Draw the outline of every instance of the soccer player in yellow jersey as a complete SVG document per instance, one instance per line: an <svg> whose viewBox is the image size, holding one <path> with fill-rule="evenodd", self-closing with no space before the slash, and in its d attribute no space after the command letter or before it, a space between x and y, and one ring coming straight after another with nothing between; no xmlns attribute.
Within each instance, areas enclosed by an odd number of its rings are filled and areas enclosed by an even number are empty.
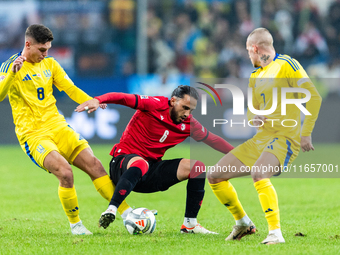
<svg viewBox="0 0 340 255"><path fill-rule="evenodd" d="M114 189L113 184L99 160L94 155L86 140L73 130L66 122L63 116L59 114L56 105L56 100L52 94L53 84L61 91L65 91L71 99L80 104L92 98L75 86L57 61L47 55L53 39L53 34L46 26L34 24L28 27L25 34L25 45L23 51L13 56L0 66L0 102L8 95L12 110L16 134L23 150L36 165L55 175L59 181L58 194L64 210L69 220L73 235L93 234L85 228L79 217L79 207L70 163L79 168L89 175L99 193L110 202ZM131 211L130 207L124 202L123 206L119 208L121 213ZM105 108L106 104L100 107Z"/></svg>
<svg viewBox="0 0 340 255"><path fill-rule="evenodd" d="M270 110L274 100L273 89L277 89L277 106L274 112L265 116L253 114L248 107L248 119L252 121L253 125L259 127L255 136L234 149L220 160L216 165L223 166L234 166L239 171L224 173L210 172L208 177L211 188L221 203L225 205L233 215L236 223L231 233L225 240L240 240L243 236L255 233L256 228L245 212L229 179L247 175L251 175L264 213L268 223L269 233L263 244L276 244L285 242L281 232L278 202L277 194L269 178L282 172L277 172L278 169L283 169L296 158L301 148L304 153L314 149L312 143L311 134L321 106L321 98L313 84L300 64L295 60L286 55L277 54L273 46L273 37L266 28L257 28L248 36L246 46L251 61L256 70L251 74L249 85L252 89L252 105L255 110ZM300 110L295 104L287 104L286 116L281 110L281 90L285 88L302 88L310 91L311 97L306 104L306 108L311 115L306 116L301 130ZM286 93L287 99L293 99L304 98L303 93ZM243 171L248 169L252 171Z"/></svg>

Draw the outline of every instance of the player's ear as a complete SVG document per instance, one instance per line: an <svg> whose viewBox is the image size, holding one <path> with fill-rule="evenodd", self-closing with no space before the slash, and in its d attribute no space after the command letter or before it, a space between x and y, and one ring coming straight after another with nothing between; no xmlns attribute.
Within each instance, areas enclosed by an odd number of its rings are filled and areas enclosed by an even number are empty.
<svg viewBox="0 0 340 255"><path fill-rule="evenodd" d="M30 48L31 44L32 43L28 40L26 40L25 44L26 48Z"/></svg>
<svg viewBox="0 0 340 255"><path fill-rule="evenodd" d="M176 100L175 96L174 98L173 96L170 100L170 105L173 107Z"/></svg>

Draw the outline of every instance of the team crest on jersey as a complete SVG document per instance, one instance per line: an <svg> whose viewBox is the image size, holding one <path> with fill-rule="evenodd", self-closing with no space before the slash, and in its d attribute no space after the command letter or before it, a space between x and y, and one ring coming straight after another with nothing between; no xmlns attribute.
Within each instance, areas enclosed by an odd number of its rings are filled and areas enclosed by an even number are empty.
<svg viewBox="0 0 340 255"><path fill-rule="evenodd" d="M37 151L41 154L42 154L46 151L44 147L40 144L39 145L37 148Z"/></svg>
<svg viewBox="0 0 340 255"><path fill-rule="evenodd" d="M0 82L5 79L5 76L3 75L1 76L0 77Z"/></svg>
<svg viewBox="0 0 340 255"><path fill-rule="evenodd" d="M186 127L186 125L185 124L181 124L181 130L184 131Z"/></svg>
<svg viewBox="0 0 340 255"><path fill-rule="evenodd" d="M146 95L141 95L140 98L143 99L148 99L148 96Z"/></svg>
<svg viewBox="0 0 340 255"><path fill-rule="evenodd" d="M43 72L46 78L49 79L52 75L50 70L48 69L46 70L43 71Z"/></svg>

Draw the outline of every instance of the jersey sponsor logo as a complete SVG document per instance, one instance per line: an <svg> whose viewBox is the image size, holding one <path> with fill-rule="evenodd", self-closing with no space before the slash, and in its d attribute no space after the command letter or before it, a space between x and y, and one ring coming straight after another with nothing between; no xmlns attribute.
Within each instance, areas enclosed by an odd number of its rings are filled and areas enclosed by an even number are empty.
<svg viewBox="0 0 340 255"><path fill-rule="evenodd" d="M5 76L3 75L1 76L0 77L0 82L5 79Z"/></svg>
<svg viewBox="0 0 340 255"><path fill-rule="evenodd" d="M29 74L27 74L22 81L25 81L32 80Z"/></svg>
<svg viewBox="0 0 340 255"><path fill-rule="evenodd" d="M143 99L148 99L148 96L146 95L141 95L140 98Z"/></svg>
<svg viewBox="0 0 340 255"><path fill-rule="evenodd" d="M42 154L46 151L44 147L40 144L39 145L37 148L37 151L41 154Z"/></svg>
<svg viewBox="0 0 340 255"><path fill-rule="evenodd" d="M186 125L185 124L181 124L181 130L184 131L186 127Z"/></svg>
<svg viewBox="0 0 340 255"><path fill-rule="evenodd" d="M161 114L160 116L161 120L164 120L164 118Z"/></svg>

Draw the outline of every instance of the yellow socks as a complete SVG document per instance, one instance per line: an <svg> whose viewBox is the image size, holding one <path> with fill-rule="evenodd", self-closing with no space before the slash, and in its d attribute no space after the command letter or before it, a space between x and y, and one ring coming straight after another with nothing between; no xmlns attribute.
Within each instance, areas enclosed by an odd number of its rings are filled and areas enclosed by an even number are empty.
<svg viewBox="0 0 340 255"><path fill-rule="evenodd" d="M79 208L76 191L74 187L70 188L67 188L59 186L58 191L58 193L61 203L70 223L74 224L80 221L79 214Z"/></svg>
<svg viewBox="0 0 340 255"><path fill-rule="evenodd" d="M260 202L269 226L269 231L277 229L281 228L280 227L280 220L278 204L278 200L276 192L273 186L270 181L270 179L266 178L254 183L254 185L258 193Z"/></svg>
<svg viewBox="0 0 340 255"><path fill-rule="evenodd" d="M236 191L232 185L229 181L222 181L222 182L214 184L209 184L213 192L221 203L225 205L232 214L235 220L239 220L243 218L246 214L238 198Z"/></svg>
<svg viewBox="0 0 340 255"><path fill-rule="evenodd" d="M114 189L113 184L109 176L108 175L104 175L104 176L98 178L93 181L93 183L96 189L100 194L103 198L110 202L114 192Z"/></svg>
<svg viewBox="0 0 340 255"><path fill-rule="evenodd" d="M110 178L108 175L105 175L94 180L93 183L96 189L101 195L104 198L110 202L114 192L115 187ZM121 204L118 209L118 211L122 216L122 213L130 207L126 202L125 199Z"/></svg>

